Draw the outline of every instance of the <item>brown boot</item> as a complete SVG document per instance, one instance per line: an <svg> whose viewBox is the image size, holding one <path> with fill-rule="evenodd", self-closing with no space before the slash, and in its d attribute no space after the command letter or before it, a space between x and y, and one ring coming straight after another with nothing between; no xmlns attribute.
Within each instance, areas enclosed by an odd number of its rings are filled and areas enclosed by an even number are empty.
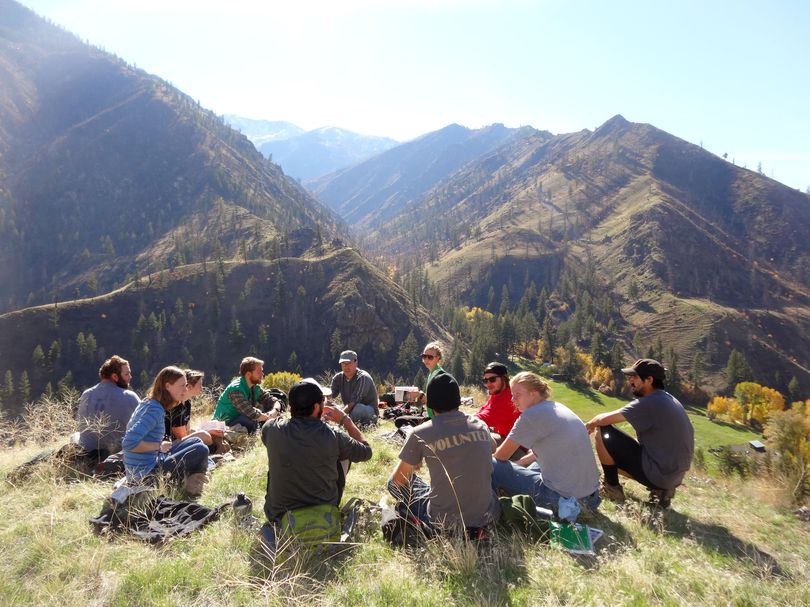
<svg viewBox="0 0 810 607"><path fill-rule="evenodd" d="M675 494L675 489L650 489L650 493L649 504L665 509L669 508L671 501Z"/></svg>
<svg viewBox="0 0 810 607"><path fill-rule="evenodd" d="M602 480L600 486L600 496L605 499L618 503L623 503L625 500L625 495L622 487L620 484L614 485L608 483Z"/></svg>
<svg viewBox="0 0 810 607"><path fill-rule="evenodd" d="M195 473L187 476L184 482L184 490L190 497L198 497L202 494L205 484L209 481L207 474L201 472L199 473Z"/></svg>

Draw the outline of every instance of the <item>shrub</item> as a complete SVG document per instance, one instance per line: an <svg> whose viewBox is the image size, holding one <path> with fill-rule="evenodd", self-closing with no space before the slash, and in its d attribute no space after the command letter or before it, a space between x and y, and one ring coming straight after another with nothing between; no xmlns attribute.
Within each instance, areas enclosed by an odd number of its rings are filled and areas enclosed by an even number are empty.
<svg viewBox="0 0 810 607"><path fill-rule="evenodd" d="M288 393L293 384L301 380L302 376L296 373L284 371L279 371L266 374L262 383L262 387L267 388L277 388L282 390L286 393Z"/></svg>

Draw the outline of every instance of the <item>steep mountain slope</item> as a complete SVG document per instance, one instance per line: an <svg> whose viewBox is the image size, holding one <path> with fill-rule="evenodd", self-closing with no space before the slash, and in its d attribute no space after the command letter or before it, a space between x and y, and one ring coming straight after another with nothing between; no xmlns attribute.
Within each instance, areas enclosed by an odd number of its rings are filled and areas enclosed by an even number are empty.
<svg viewBox="0 0 810 607"><path fill-rule="evenodd" d="M402 306L408 296L349 247L324 253L313 232L306 230L295 234L295 247L308 253L303 256L243 262L195 264L156 273L108 294L93 298L24 309L0 316L0 369L10 370L17 386L23 371L27 373L33 394L39 394L50 381L52 386L70 370L74 386L85 387L97 381L98 362L116 352L131 361L138 389L143 390L159 368L174 363L194 366L227 381L237 373L240 359L250 353L266 360L266 370L290 369L289 361L293 351L304 374L313 375L338 367L330 339L339 331L338 351L349 346L359 352L363 368L381 371L376 378L379 382L394 367L400 346L411 331L420 343L447 335L421 308ZM4 404L5 410L19 411L20 401ZM39 346L45 357L34 354ZM419 367L416 355L412 366Z"/></svg>
<svg viewBox="0 0 810 607"><path fill-rule="evenodd" d="M331 207L348 223L355 227L357 236L365 235L370 227L383 223L396 216L410 203L420 198L428 191L466 163L509 141L534 130L529 128L510 129L498 124L474 130L455 124L400 145L360 164L307 183L307 187L323 202Z"/></svg>
<svg viewBox="0 0 810 607"><path fill-rule="evenodd" d="M304 373L315 374L335 367L334 347L357 349L365 368L393 371L402 342L449 336L391 280L345 243L341 221L277 166L263 158L249 141L171 86L77 40L12 1L0 0L0 310L14 310L0 316L0 377L3 381L0 410L17 413L23 401L62 381L82 388L94 382L100 361L116 352L132 361L141 390L160 367L172 363L192 364L225 379L232 377L242 356L252 353L266 359L268 369L290 368L293 351ZM420 363L415 351L408 356L416 370Z"/></svg>
<svg viewBox="0 0 810 607"><path fill-rule="evenodd" d="M324 127L286 138L276 138L256 146L264 155L282 167L285 173L297 179L305 180L322 176L355 164L397 145L395 140L388 138L362 135L334 127Z"/></svg>
<svg viewBox="0 0 810 607"><path fill-rule="evenodd" d="M649 125L632 124L617 116L593 133L584 132L518 151L514 156L531 162L504 162L490 180L449 204L436 191L413 210L415 216L438 215L462 233L459 247L445 252L431 272L434 279L463 291L471 302L484 303L487 274L519 289L531 280L551 286L555 268L580 266L589 258L621 306L626 334L642 345L658 339L674 347L681 360L690 364L696 352L704 353L713 371L720 371L732 347L744 352L760 378L782 388L793 374L810 383L810 334L810 247L805 236L810 227L810 197L774 181L733 165ZM442 192L470 184L474 176L470 173L454 175ZM639 285L642 293L633 300L631 284ZM436 229L427 223L414 229ZM485 280L468 279L483 274Z"/></svg>
<svg viewBox="0 0 810 607"><path fill-rule="evenodd" d="M124 283L128 277L202 259L264 256L286 231L317 227L325 237L337 234L338 224L333 216L275 165L265 160L248 141L167 83L124 64L121 60L83 44L11 0L0 0L0 290L0 310L105 291Z"/></svg>
<svg viewBox="0 0 810 607"><path fill-rule="evenodd" d="M401 265L404 258L421 263L442 292L466 304L487 307L505 286L513 306L531 283L552 291L567 268L578 274L590 263L616 306L617 337L639 356L657 339L674 348L685 368L700 351L716 388L720 386L720 373L732 347L744 352L760 379L783 388L793 374L810 386L810 246L805 236L810 228L810 197L763 176L736 166L650 125L633 124L618 115L596 130L555 136L534 132L512 140L437 178L432 188L388 214L376 209L380 223L370 225L365 242L368 250ZM368 201L387 195L379 173L357 181L358 191L376 183L380 190L365 194ZM559 302L555 313L561 321L569 315L574 301ZM386 178L397 175L400 167L393 165L385 170Z"/></svg>

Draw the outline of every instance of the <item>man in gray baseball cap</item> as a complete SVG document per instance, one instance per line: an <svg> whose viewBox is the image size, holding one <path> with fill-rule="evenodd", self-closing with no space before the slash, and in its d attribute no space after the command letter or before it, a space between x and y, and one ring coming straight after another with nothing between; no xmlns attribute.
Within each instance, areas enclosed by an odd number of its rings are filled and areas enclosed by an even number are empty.
<svg viewBox="0 0 810 607"><path fill-rule="evenodd" d="M651 502L666 508L691 465L694 443L694 429L681 403L664 389L666 370L660 362L652 359L639 359L632 366L622 369L636 399L620 409L598 415L585 424L588 431L598 430L595 434L596 451L604 472L601 490L602 496L615 501L624 501L624 491L618 480L619 473L634 479L649 489ZM629 422L637 434L638 441L612 425L624 421Z"/></svg>
<svg viewBox="0 0 810 607"><path fill-rule="evenodd" d="M358 368L357 353L351 350L346 350L340 353L339 363L342 371L334 375L331 384L332 397L340 396L344 406L343 410L357 425L368 425L377 423L379 414L377 389L374 381L368 372Z"/></svg>

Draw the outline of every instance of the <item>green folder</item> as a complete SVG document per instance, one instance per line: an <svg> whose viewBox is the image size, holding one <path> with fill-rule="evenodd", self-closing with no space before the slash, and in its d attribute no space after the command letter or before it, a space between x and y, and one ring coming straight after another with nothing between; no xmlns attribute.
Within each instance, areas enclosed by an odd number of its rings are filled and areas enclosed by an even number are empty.
<svg viewBox="0 0 810 607"><path fill-rule="evenodd" d="M556 545L573 554L591 555L595 555L593 545L603 534L602 530L580 524L560 523L549 520L549 540L552 545Z"/></svg>

